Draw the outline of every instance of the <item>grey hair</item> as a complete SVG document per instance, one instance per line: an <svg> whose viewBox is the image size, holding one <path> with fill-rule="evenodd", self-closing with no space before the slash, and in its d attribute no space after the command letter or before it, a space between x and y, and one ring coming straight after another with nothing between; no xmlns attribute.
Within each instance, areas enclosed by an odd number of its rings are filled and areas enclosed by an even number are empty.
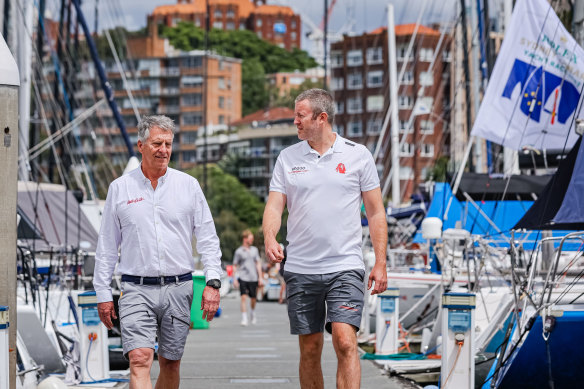
<svg viewBox="0 0 584 389"><path fill-rule="evenodd" d="M295 99L295 104L303 100L308 100L311 109L313 113L313 119L317 118L320 113L326 113L328 118L328 123L332 125L334 121L335 112L336 110L333 97L328 91L322 89L314 88L315 89L310 89L303 92Z"/></svg>
<svg viewBox="0 0 584 389"><path fill-rule="evenodd" d="M163 115L152 115L148 116L143 116L138 124L138 138L143 144L147 140L150 134L150 130L154 127L157 127L164 131L170 132L174 135L176 131L176 127L174 121L168 117Z"/></svg>

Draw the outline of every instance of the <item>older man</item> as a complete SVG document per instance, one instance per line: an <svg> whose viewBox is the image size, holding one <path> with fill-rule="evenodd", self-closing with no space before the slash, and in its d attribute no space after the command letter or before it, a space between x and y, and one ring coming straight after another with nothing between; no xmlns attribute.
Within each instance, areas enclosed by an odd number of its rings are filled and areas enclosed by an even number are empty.
<svg viewBox="0 0 584 389"><path fill-rule="evenodd" d="M118 272L122 274L122 294L119 305L123 352L130 362L130 389L151 389L150 371L153 360L156 337L158 340L158 357L161 372L155 388L178 388L180 380L180 363L190 325L190 312L193 296L192 273L194 269L191 242L194 234L197 239L197 250L201 255L207 282L202 298L203 317L211 321L218 307L221 269L219 241L208 205L197 180L186 174L168 167L171 155L175 126L170 118L163 116L146 116L139 122L137 146L143 158L140 167L112 182L109 188L103 214L96 255L94 286L97 294L100 319L109 330L113 327L112 318L116 318L110 285L120 248Z"/></svg>
<svg viewBox="0 0 584 389"><path fill-rule="evenodd" d="M337 388L358 388L360 384L360 364L358 355L356 333L360 324L364 299L365 268L362 257L362 230L360 220L360 205L363 200L367 214L376 261L368 280L368 289L374 285L373 294L385 291L387 284L386 261L387 227L377 171L371 153L363 146L347 140L332 131L335 108L332 96L324 90L312 89L299 94L295 103L295 122L301 142L287 148L281 152L274 168L268 201L265 208L263 223L266 254L271 262L280 262L283 258L283 250L276 240L284 207L289 208L287 257L284 276L287 287L288 311L291 333L299 335L300 357L300 383L302 388L324 388L321 361L324 328L331 332L338 361Z"/></svg>

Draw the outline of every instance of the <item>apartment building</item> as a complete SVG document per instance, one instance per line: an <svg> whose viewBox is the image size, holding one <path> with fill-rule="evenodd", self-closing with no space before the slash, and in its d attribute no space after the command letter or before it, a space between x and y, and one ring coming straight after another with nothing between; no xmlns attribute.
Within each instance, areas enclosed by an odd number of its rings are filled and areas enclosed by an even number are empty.
<svg viewBox="0 0 584 389"><path fill-rule="evenodd" d="M398 91L399 126L401 142L399 175L402 201L407 201L420 182L424 180L439 156L448 154L447 130L450 99L450 38L429 27L419 25L414 40L415 24L395 26L398 74L403 74ZM359 36L345 36L343 40L331 45L331 72L330 87L337 105L337 115L335 121L335 130L347 138L363 144L374 153L389 107L389 74L387 28L381 28ZM382 185L391 168L390 126L389 121L376 164L382 176Z"/></svg>
<svg viewBox="0 0 584 389"><path fill-rule="evenodd" d="M174 120L179 130L174 139L172 159L174 166L180 169L188 169L196 164L197 157L195 145L204 122L204 104L206 99L207 124L226 126L241 118L241 60L217 55L209 55L207 62L207 89L203 87L204 77L204 53L200 51L191 51L161 57L141 58L125 64L126 71L122 74L114 62L106 63L107 76L114 91L114 96L122 116L132 144L137 145L137 115L165 114ZM90 157L95 157L100 154L106 154L114 164L124 164L127 159L128 152L109 108L104 103L98 110L96 115L80 125L80 136L83 148ZM75 97L81 102L79 112L84 110L105 94L95 83L96 75L93 63L85 63L77 77L79 84ZM126 89L122 75L126 77L127 83Z"/></svg>
<svg viewBox="0 0 584 389"><path fill-rule="evenodd" d="M301 47L301 19L290 7L275 5L267 5L263 0L207 0L209 7L209 19L210 27L225 30L249 30L254 32L258 37L288 50L292 50ZM148 56L160 56L164 55L166 40L159 35L159 26L163 25L171 27L182 21L190 22L201 28L205 28L206 0L179 0L176 4L157 6L147 18L147 37L128 38L128 45L131 52L141 52Z"/></svg>

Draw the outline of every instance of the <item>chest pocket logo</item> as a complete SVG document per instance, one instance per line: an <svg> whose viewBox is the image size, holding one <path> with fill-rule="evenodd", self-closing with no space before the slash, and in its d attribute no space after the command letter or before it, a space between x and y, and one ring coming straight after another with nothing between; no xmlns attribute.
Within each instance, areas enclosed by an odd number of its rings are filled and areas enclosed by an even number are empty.
<svg viewBox="0 0 584 389"><path fill-rule="evenodd" d="M339 163L336 168L336 172L341 173L339 174L344 174L346 173L346 169L344 164L343 163Z"/></svg>

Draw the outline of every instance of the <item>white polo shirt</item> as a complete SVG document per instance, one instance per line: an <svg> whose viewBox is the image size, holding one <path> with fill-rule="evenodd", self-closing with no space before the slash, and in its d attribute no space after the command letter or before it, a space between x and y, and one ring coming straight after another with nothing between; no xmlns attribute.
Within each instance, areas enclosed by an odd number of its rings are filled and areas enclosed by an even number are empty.
<svg viewBox="0 0 584 389"><path fill-rule="evenodd" d="M289 213L287 225L287 236L288 244L285 270L302 274L323 274L353 269L365 269L362 257L362 231L360 214L361 204L361 193L380 187L379 179L371 153L363 146L347 140L337 134L333 146L321 156L305 141L292 145L281 152L275 165L269 190L286 194Z"/></svg>

